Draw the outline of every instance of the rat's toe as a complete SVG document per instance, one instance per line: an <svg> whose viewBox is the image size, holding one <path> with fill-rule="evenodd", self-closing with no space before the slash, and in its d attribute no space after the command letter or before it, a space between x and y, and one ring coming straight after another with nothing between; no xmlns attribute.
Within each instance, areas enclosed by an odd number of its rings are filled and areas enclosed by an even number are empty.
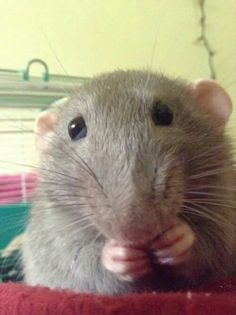
<svg viewBox="0 0 236 315"><path fill-rule="evenodd" d="M149 264L149 260L146 252L140 249L125 247L127 246L116 245L112 242L107 242L104 247L102 251L101 260L104 267L108 270L116 274L120 277L128 281L132 279L135 279L149 272L150 268Z"/></svg>
<svg viewBox="0 0 236 315"><path fill-rule="evenodd" d="M193 244L195 240L195 235L191 228L185 221L179 220L178 223L168 230L156 241L152 244L152 248L156 257L157 257L157 262L163 264L167 264L172 265L179 264L185 261L190 257L191 253L191 249Z"/></svg>

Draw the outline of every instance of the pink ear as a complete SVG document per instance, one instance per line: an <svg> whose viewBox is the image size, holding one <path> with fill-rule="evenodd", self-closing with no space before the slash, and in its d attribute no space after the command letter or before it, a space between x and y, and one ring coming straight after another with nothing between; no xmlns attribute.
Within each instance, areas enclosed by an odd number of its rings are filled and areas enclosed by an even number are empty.
<svg viewBox="0 0 236 315"><path fill-rule="evenodd" d="M229 95L219 84L212 80L203 80L201 79L194 82L189 85L189 90L192 94L201 110L205 113L208 114L212 124L217 128L224 129L225 125L227 122L232 112L232 103Z"/></svg>
<svg viewBox="0 0 236 315"><path fill-rule="evenodd" d="M35 130L36 140L36 144L37 148L41 151L45 151L49 148L51 141L51 137L53 134L54 127L57 121L57 115L55 112L51 111L44 111L37 117L34 132Z"/></svg>
<svg viewBox="0 0 236 315"><path fill-rule="evenodd" d="M50 147L51 141L51 137L53 136L54 132L55 125L57 122L59 113L60 113L63 107L68 100L68 98L64 97L53 102L50 107L49 110L43 112L37 117L34 130L36 137L36 144L37 148L41 151L45 151Z"/></svg>

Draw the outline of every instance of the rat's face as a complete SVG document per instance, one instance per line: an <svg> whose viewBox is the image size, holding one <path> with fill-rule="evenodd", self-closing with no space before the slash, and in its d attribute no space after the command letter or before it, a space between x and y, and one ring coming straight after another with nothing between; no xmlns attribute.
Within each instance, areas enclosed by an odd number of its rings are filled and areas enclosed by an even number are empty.
<svg viewBox="0 0 236 315"><path fill-rule="evenodd" d="M195 105L184 84L178 81L172 81L162 76L133 71L127 72L119 72L102 76L83 86L76 96L72 97L65 105L60 115L54 139L54 149L53 159L47 160L51 168L58 169L67 176L58 176L57 180L63 184L65 191L62 198L58 192L57 200L71 204L71 208L65 211L73 213L71 217L74 221L77 212L79 217L84 216L106 237L125 241L146 241L155 237L164 231L178 215L184 211L184 201L187 195L187 187L198 170L209 158L209 154L204 156L204 151L213 149L220 140L220 138ZM197 156L202 156L200 164Z"/></svg>

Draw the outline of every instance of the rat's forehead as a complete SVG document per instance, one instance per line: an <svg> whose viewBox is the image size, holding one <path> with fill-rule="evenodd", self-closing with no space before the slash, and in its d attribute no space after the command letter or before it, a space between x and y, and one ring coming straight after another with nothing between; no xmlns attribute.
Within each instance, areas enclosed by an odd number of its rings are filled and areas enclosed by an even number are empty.
<svg viewBox="0 0 236 315"><path fill-rule="evenodd" d="M183 103L183 94L187 93L183 84L177 80L171 80L167 77L156 74L148 74L144 72L121 72L123 71L109 74L93 79L80 88L80 90L70 99L70 107L73 112L79 112L82 114L88 114L92 112L116 112L123 110L127 111L143 108L143 109L148 108L156 101L161 101L172 107L177 103Z"/></svg>

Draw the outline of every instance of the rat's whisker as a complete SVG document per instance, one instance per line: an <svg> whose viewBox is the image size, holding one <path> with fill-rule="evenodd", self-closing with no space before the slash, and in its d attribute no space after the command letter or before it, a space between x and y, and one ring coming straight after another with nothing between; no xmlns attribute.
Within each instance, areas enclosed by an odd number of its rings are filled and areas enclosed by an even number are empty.
<svg viewBox="0 0 236 315"><path fill-rule="evenodd" d="M70 203L68 199L56 199L55 197L55 201L53 201L54 204L55 202L57 206L55 206L52 204L49 206L45 206L45 202L44 200L40 200L36 202L37 206L37 211L45 212L49 211L51 212L54 208L55 210L59 207L61 207L65 210L70 211L80 211L75 215L79 215L79 214L82 210L87 209L87 210L91 208L94 209L96 209L96 205L90 203L88 206L88 203L84 202L80 202ZM109 208L109 205L105 204L104 205L105 208ZM42 206L39 210L38 208L42 205Z"/></svg>
<svg viewBox="0 0 236 315"><path fill-rule="evenodd" d="M55 175L71 179L72 180L76 180L74 181L78 182L78 178L55 170L50 169L43 167L37 166L16 162L7 161L3 160L0 160L0 163L8 164L13 165L21 166L29 168L28 167L32 168L30 169L35 169L41 171L41 175L43 175L45 171L45 173L46 177L50 179L50 175ZM48 177L48 173L50 174ZM58 181L58 178L57 179Z"/></svg>
<svg viewBox="0 0 236 315"><path fill-rule="evenodd" d="M187 160L185 161L189 162L205 157L209 158L211 157L215 157L215 152L216 152L220 149L222 149L222 145L218 145L214 147L212 147L209 149L205 150L205 151L193 156L193 157L185 159Z"/></svg>
<svg viewBox="0 0 236 315"><path fill-rule="evenodd" d="M80 227L77 229L75 229L69 233L73 236L73 235L77 235L79 231L80 232L85 232L87 230L95 229L95 228L94 224L90 222L90 223L84 226Z"/></svg>
<svg viewBox="0 0 236 315"><path fill-rule="evenodd" d="M60 182L57 182L54 180L55 181L51 180L40 180L40 183L43 184L48 185L52 185L54 187L65 187L65 184ZM88 187L80 185L81 184L73 185L75 184L70 184L70 188L77 188L83 190L88 190Z"/></svg>
<svg viewBox="0 0 236 315"><path fill-rule="evenodd" d="M76 198L80 199L84 197L87 197L86 195L82 195L78 193L64 193L66 194L59 192L61 191L56 192L55 190L53 191L48 191L48 193L40 193L40 192L35 196L35 200L39 200L41 198L43 199L49 197L50 195L50 199L53 198L58 198L58 200L67 200L68 202L68 198ZM88 196L90 199L91 197L92 196Z"/></svg>
<svg viewBox="0 0 236 315"><path fill-rule="evenodd" d="M18 163L4 160L0 160L0 163L15 165L21 166L23 167L27 167L27 168L29 167L33 169L49 172L50 173L59 175L63 177L67 177L69 178L77 181L78 179L78 178L56 171L49 169L45 169L47 168L31 165L22 163Z"/></svg>
<svg viewBox="0 0 236 315"><path fill-rule="evenodd" d="M208 190L209 189L213 189L215 192L215 189L230 191L236 191L236 187L228 187L219 185L203 184L199 184L193 185L193 184L188 186L188 189L202 189L200 190L204 189Z"/></svg>
<svg viewBox="0 0 236 315"><path fill-rule="evenodd" d="M227 226L229 225L229 221L218 213L213 212L209 209L206 207L204 207L197 205L191 203L190 205L185 204L183 205L184 213L188 213L191 215L197 216L201 218L204 218L212 222L217 224L222 223L226 225ZM200 209L196 208L199 207Z"/></svg>
<svg viewBox="0 0 236 315"><path fill-rule="evenodd" d="M203 172L195 175L192 175L188 178L191 180L202 178L203 178L207 177L221 174L226 173L231 173L232 171L232 167L224 166L226 167L221 167L216 169Z"/></svg>
<svg viewBox="0 0 236 315"><path fill-rule="evenodd" d="M211 198L191 198L191 201L195 202L199 204L209 204L207 203L214 205L225 207L230 207L235 208L235 205L233 201L227 201L229 202L225 203L226 200L225 199Z"/></svg>
<svg viewBox="0 0 236 315"><path fill-rule="evenodd" d="M195 202L187 201L185 201L185 205L192 206L199 209L198 211L201 213L208 213L210 216L219 218L220 220L224 220L225 222L229 224L229 220L228 220L225 215L227 214L223 211L219 211L219 209L218 207L218 211L213 211L210 209L205 205L199 204Z"/></svg>
<svg viewBox="0 0 236 315"><path fill-rule="evenodd" d="M100 185L96 176L92 170L82 158L78 154L72 146L65 142L63 147L59 149L61 150L78 165L83 168L83 170L87 172L97 181L98 185ZM39 137L50 144L51 145L56 149L58 149L52 138L46 135L43 135L35 131L31 131L33 132L31 133ZM14 128L22 131L24 128L10 124L8 124ZM60 136L55 130L54 132L55 136L59 138L60 140ZM72 155L73 152L76 156L76 158L75 159ZM48 123L48 128L51 129L51 125L50 127ZM64 147L64 146L66 146L66 150Z"/></svg>
<svg viewBox="0 0 236 315"><path fill-rule="evenodd" d="M231 204L218 203L216 202L207 201L199 199L191 199L193 203L194 201L196 205L202 204L211 205L220 206L230 208L235 209L235 205Z"/></svg>
<svg viewBox="0 0 236 315"><path fill-rule="evenodd" d="M184 201L189 202L189 201L194 202L196 202L196 204L208 204L217 205L225 207L230 207L235 208L235 204L234 201L228 201L228 203L225 203L225 197L223 196L220 198L218 198L219 196L216 198L208 198L204 197L198 198L194 198L192 197L188 199L184 199Z"/></svg>
<svg viewBox="0 0 236 315"><path fill-rule="evenodd" d="M23 223L25 219L25 213L21 213L19 212L17 213L7 213L3 216L2 214L1 217L1 222L5 222L6 220L6 223L9 219L9 221L13 221L15 220L19 221L19 219L22 220Z"/></svg>
<svg viewBox="0 0 236 315"><path fill-rule="evenodd" d="M226 163L225 160L221 160L221 161L213 159L214 158L210 159L211 158L207 159L207 163L205 165L201 160L201 164L193 166L194 170L199 172L201 170L212 170L216 168L228 166L229 167L233 167L234 162Z"/></svg>
<svg viewBox="0 0 236 315"><path fill-rule="evenodd" d="M221 145L218 146L213 148L208 149L202 153L196 155L190 158L186 158L186 163L191 164L191 163L200 164L195 166L196 168L199 167L204 167L204 164L207 168L209 164L209 161L213 161L217 163L217 162L220 163L219 159L219 157L216 162L216 157L215 154L221 150L223 150L223 146ZM225 163L225 157L222 157L221 161L223 162L221 163ZM232 147L231 150L232 155L233 153L235 150L236 149ZM231 163L235 164L235 159L233 159L230 163L231 165Z"/></svg>
<svg viewBox="0 0 236 315"><path fill-rule="evenodd" d="M220 195L216 193L207 192L199 191L194 191L188 190L187 189L186 194L195 195L210 196L214 196L223 200L225 200L225 197Z"/></svg>
<svg viewBox="0 0 236 315"><path fill-rule="evenodd" d="M17 233L15 234L20 234L24 228L24 225L22 225L26 222L25 221L23 222L15 222L11 224L11 226L8 225L1 228L0 236L1 235L3 235L9 232L13 232L11 231L15 230L13 231ZM8 221L4 223L8 224L12 222L10 220L10 222L9 223Z"/></svg>
<svg viewBox="0 0 236 315"><path fill-rule="evenodd" d="M92 218L92 214L88 214L90 215L86 215L82 217L75 221L65 225L63 228L63 229L70 228L75 226L79 228L79 229L81 228L80 224L86 222L88 222L88 220L91 216ZM89 220L89 225L94 225L90 222ZM84 226L85 225L82 225L82 229Z"/></svg>

